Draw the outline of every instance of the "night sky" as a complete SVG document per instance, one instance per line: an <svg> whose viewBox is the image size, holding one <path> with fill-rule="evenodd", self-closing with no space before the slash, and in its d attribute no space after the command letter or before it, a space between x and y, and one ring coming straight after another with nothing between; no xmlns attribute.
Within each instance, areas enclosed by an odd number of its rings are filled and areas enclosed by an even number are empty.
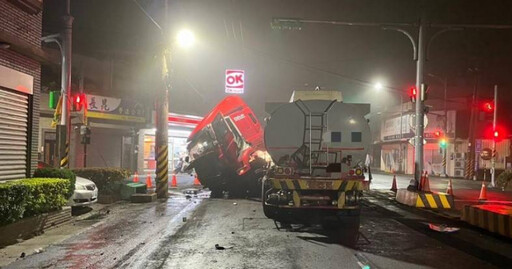
<svg viewBox="0 0 512 269"><path fill-rule="evenodd" d="M349 27L325 25L305 25L301 31L272 30L270 23L273 17L291 17L308 19L368 22L417 22L422 13L431 23L478 24L512 24L512 1L459 1L361 0L357 1L325 0L321 1L307 0L169 0L169 24L165 23L163 0L138 0L164 28L169 39L175 30L185 26L196 33L197 45L187 50L178 49L174 51L173 66L174 72L170 106L172 112L202 115L224 97L224 71L228 68L240 68L246 70L246 92L243 97L261 118L264 114L264 103L268 101L287 101L293 90L314 89L316 85L324 89L342 90L346 101L371 103L374 113L398 100L395 94L385 93L394 90L406 94L406 89L415 84L415 63L412 59L412 48L408 39L400 33L369 27ZM74 52L102 59L112 59L122 66L115 76L125 82L102 94L122 96L149 96L158 86L153 57L157 48L161 45L160 32L138 8L132 0L71 0L74 19ZM470 96L477 80L479 97L486 98L491 96L494 83L499 85L501 105L512 101L512 30L467 29L440 35L430 46L426 72L448 78L448 98ZM63 0L45 0L44 31L52 34L60 29L59 14L62 14ZM431 87L431 98L442 98L442 85L436 80L425 76L426 81ZM380 80L388 89L377 94L370 85Z"/></svg>

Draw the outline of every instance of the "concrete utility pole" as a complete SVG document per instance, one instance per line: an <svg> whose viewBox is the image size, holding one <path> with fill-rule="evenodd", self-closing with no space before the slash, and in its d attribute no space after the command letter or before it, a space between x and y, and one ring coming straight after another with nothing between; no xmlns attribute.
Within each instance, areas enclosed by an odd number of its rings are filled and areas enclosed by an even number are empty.
<svg viewBox="0 0 512 269"><path fill-rule="evenodd" d="M493 125L493 129L492 127L493 133L493 144L492 149L491 170L491 186L493 187L497 186L495 184L495 173L496 153L496 140L498 137L496 136L497 128L496 130L497 120L498 99L498 87L499 86L495 85L494 90L494 106Z"/></svg>
<svg viewBox="0 0 512 269"><path fill-rule="evenodd" d="M147 13L145 9L136 0L132 0L144 14L160 31L159 42L161 45L158 49L157 55L160 60L162 87L158 87L155 97L156 115L155 152L156 166L155 177L157 198L168 198L168 113L169 91L171 86L170 79L170 64L172 45L171 46L171 50L167 49L166 41L168 40L162 27L159 23L155 21L153 17ZM165 26L168 26L168 1L164 0L164 10Z"/></svg>
<svg viewBox="0 0 512 269"><path fill-rule="evenodd" d="M61 96L62 100L61 109L61 117L56 129L57 150L56 150L60 168L67 168L69 165L69 148L71 128L70 123L71 88L72 55L72 28L73 18L70 14L70 0L65 1L66 7L66 14L62 17L64 26L61 33L47 36L40 39L44 42L55 42L59 47L61 54Z"/></svg>

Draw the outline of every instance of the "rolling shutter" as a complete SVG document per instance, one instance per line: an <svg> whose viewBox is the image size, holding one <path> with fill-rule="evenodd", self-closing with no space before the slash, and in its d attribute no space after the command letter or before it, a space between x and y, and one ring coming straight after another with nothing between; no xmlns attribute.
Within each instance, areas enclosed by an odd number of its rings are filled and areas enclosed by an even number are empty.
<svg viewBox="0 0 512 269"><path fill-rule="evenodd" d="M24 94L9 91L0 88L0 180L9 179L17 179L26 177L27 165L27 146L28 102L28 96Z"/></svg>

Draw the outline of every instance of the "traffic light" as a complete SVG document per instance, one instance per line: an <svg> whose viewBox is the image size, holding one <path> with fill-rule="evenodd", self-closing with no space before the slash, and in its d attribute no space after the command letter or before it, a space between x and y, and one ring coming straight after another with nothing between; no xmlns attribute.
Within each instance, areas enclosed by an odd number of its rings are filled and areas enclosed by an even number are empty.
<svg viewBox="0 0 512 269"><path fill-rule="evenodd" d="M482 110L485 112L490 113L494 111L494 106L492 102L484 102L482 105Z"/></svg>
<svg viewBox="0 0 512 269"><path fill-rule="evenodd" d="M495 130L493 134L493 138L495 139L499 139L500 138L500 134L498 130Z"/></svg>
<svg viewBox="0 0 512 269"><path fill-rule="evenodd" d="M439 140L439 144L440 148L444 148L442 149L446 148L447 144L447 142L446 138L442 138Z"/></svg>
<svg viewBox="0 0 512 269"><path fill-rule="evenodd" d="M440 132L442 131L436 131L435 130L434 135L436 138L440 138L442 133Z"/></svg>
<svg viewBox="0 0 512 269"><path fill-rule="evenodd" d="M412 103L415 103L417 99L418 95L418 91L417 91L416 87L411 87L409 90L409 96Z"/></svg>
<svg viewBox="0 0 512 269"><path fill-rule="evenodd" d="M86 98L85 94L81 94L79 93L73 96L73 111L81 111L86 105Z"/></svg>

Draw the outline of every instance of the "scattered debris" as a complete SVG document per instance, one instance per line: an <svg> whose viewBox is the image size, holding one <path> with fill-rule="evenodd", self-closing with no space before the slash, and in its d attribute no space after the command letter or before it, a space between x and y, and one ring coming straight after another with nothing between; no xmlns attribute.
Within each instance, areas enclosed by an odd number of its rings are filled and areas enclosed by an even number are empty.
<svg viewBox="0 0 512 269"><path fill-rule="evenodd" d="M444 224L438 225L430 223L428 223L430 229L439 232L450 233L459 231L460 229L461 228L454 227L450 227Z"/></svg>
<svg viewBox="0 0 512 269"><path fill-rule="evenodd" d="M39 248L35 250L34 253L37 254L44 252L43 251L43 249L41 248Z"/></svg>
<svg viewBox="0 0 512 269"><path fill-rule="evenodd" d="M101 251L100 256L104 255L103 251L102 253Z"/></svg>
<svg viewBox="0 0 512 269"><path fill-rule="evenodd" d="M20 256L20 258L24 258L26 256L25 252L22 252ZM216 246L217 248L217 245Z"/></svg>
<svg viewBox="0 0 512 269"><path fill-rule="evenodd" d="M238 205L238 203L234 202L233 205Z"/></svg>
<svg viewBox="0 0 512 269"><path fill-rule="evenodd" d="M225 246L220 246L219 244L215 244L215 248L218 250L232 249L233 247L234 246L229 246L223 247Z"/></svg>
<svg viewBox="0 0 512 269"><path fill-rule="evenodd" d="M256 212L256 210L252 210L252 212Z"/></svg>
<svg viewBox="0 0 512 269"><path fill-rule="evenodd" d="M234 230L233 232L232 230L231 234L235 234Z"/></svg>
<svg viewBox="0 0 512 269"><path fill-rule="evenodd" d="M185 218L184 216L182 219L183 222L186 222L187 220L186 216Z"/></svg>

